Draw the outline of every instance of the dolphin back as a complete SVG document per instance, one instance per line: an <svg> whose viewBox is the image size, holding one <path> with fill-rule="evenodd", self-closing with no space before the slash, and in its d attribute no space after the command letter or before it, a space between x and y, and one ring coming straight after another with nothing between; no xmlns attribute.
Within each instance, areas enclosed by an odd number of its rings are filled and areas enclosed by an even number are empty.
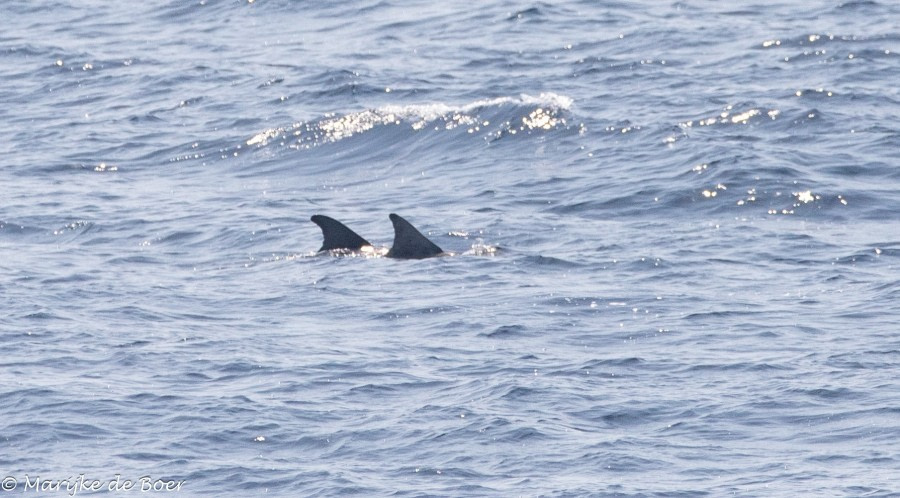
<svg viewBox="0 0 900 498"><path fill-rule="evenodd" d="M391 213L389 216L393 224L395 235L393 245L389 252L387 253L387 257L402 259L421 259L441 255L444 251L426 237L408 222L397 214Z"/></svg>
<svg viewBox="0 0 900 498"><path fill-rule="evenodd" d="M324 239L323 244L319 251L325 251L337 249L358 250L365 246L372 246L369 242L350 229L342 223L330 217L322 215L313 215L310 220L321 228Z"/></svg>

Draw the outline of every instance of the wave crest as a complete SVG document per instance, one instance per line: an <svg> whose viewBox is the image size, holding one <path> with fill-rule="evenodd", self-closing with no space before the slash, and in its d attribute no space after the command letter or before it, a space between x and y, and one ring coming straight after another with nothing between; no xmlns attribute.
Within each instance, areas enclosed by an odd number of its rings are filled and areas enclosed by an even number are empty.
<svg viewBox="0 0 900 498"><path fill-rule="evenodd" d="M248 146L263 147L274 142L294 148L306 148L335 142L364 133L379 127L398 126L407 126L414 131L433 129L437 131L463 128L469 133L486 131L488 136L497 137L518 131L550 130L568 126L565 115L573 103L571 98L553 93L542 93L536 96L523 94L517 97L502 97L480 100L457 106L440 103L401 105L389 105L341 115L329 114L318 120L307 122L296 122L291 125L263 130L245 141Z"/></svg>

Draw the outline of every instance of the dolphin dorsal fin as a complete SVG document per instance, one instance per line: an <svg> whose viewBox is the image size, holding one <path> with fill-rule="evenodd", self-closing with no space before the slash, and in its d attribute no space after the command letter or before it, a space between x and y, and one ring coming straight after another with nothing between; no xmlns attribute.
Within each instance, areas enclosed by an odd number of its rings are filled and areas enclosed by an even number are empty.
<svg viewBox="0 0 900 498"><path fill-rule="evenodd" d="M444 252L442 249L428 239L407 221L398 215L391 213L389 216L395 231L393 246L387 254L387 257L402 259L422 259L438 255Z"/></svg>
<svg viewBox="0 0 900 498"><path fill-rule="evenodd" d="M369 242L357 234L342 223L332 218L322 215L313 215L310 220L318 225L322 231L324 239L323 244L319 251L324 251L338 249L358 250L365 246L372 246Z"/></svg>

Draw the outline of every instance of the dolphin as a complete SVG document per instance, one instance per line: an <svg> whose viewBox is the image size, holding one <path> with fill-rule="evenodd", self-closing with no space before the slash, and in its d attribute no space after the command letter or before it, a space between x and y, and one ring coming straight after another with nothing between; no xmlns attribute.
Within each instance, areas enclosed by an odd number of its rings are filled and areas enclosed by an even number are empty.
<svg viewBox="0 0 900 498"><path fill-rule="evenodd" d="M404 259L422 259L437 256L445 253L443 250L427 238L411 224L397 214L391 213L389 217L393 225L395 234L392 248L388 252L386 256L391 258Z"/></svg>
<svg viewBox="0 0 900 498"><path fill-rule="evenodd" d="M313 215L310 219L321 228L323 235L323 244L319 251L341 250L358 251L367 246L371 247L373 245L360 236L341 222L327 216L321 215Z"/></svg>
<svg viewBox="0 0 900 498"><path fill-rule="evenodd" d="M398 215L391 212L389 216L395 231L393 246L385 253L381 253L386 257L400 259L422 259L446 254L442 249L426 237L410 223ZM324 240L319 252L326 251L346 251L375 252L373 245L342 223L332 218L322 215L314 215L310 219L321 228Z"/></svg>

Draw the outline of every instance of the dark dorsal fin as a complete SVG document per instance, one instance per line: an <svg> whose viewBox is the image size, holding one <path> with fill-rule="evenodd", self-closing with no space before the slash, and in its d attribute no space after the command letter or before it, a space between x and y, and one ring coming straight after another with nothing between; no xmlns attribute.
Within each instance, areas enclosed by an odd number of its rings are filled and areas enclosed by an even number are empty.
<svg viewBox="0 0 900 498"><path fill-rule="evenodd" d="M428 239L407 221L396 214L391 213L389 216L395 231L395 235L393 246L387 254L387 257L402 259L419 259L431 257L443 253L442 249Z"/></svg>
<svg viewBox="0 0 900 498"><path fill-rule="evenodd" d="M323 244L319 251L338 249L358 250L365 246L372 246L369 242L340 222L332 218L322 215L315 215L311 217L311 221L315 223L321 228L324 239Z"/></svg>

